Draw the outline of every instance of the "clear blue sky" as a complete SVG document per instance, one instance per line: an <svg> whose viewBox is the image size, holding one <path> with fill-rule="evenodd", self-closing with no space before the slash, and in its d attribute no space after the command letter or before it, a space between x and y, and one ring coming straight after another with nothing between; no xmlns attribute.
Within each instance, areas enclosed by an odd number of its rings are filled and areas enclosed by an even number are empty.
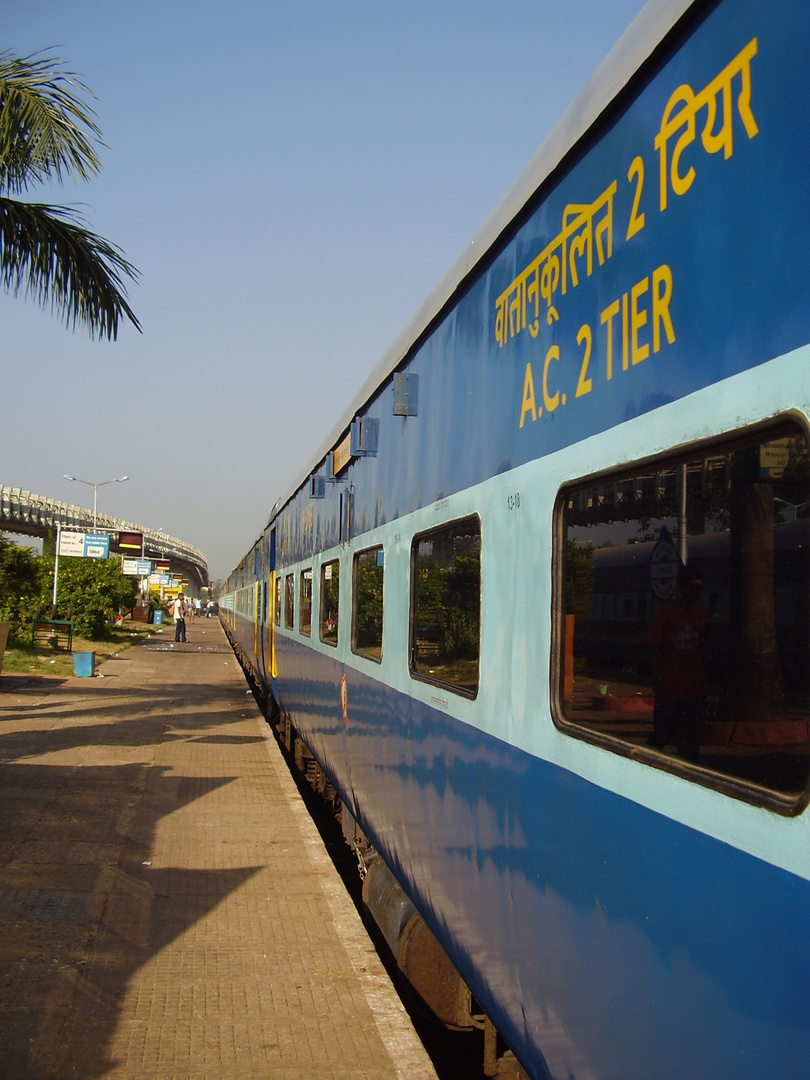
<svg viewBox="0 0 810 1080"><path fill-rule="evenodd" d="M144 334L125 324L116 343L92 341L84 331L71 331L31 301L0 294L3 420L0 426L0 482L92 507L92 489L61 478L67 472L98 482L126 472L131 480L99 489L99 509L181 537L206 552L213 577L226 576L259 533L275 500L289 490L374 365L478 229L599 63L644 4L639 0L290 0L241 0L216 4L206 0L2 0L2 48L24 54L50 46L91 89L104 140L101 174L88 183L30 192L28 198L79 206L92 229L121 247L142 275L129 294Z"/></svg>

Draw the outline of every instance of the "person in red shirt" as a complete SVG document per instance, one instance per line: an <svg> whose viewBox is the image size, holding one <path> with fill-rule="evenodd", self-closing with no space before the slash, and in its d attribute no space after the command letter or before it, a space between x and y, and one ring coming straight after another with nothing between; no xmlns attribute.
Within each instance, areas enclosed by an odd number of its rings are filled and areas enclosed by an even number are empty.
<svg viewBox="0 0 810 1080"><path fill-rule="evenodd" d="M647 636L650 647L655 698L654 729L646 744L660 750L675 742L679 755L691 761L698 760L702 730L706 712L706 684L703 656L709 637L710 614L698 601L704 584L703 576L696 566L691 565L681 569L676 597L661 606L654 614Z"/></svg>

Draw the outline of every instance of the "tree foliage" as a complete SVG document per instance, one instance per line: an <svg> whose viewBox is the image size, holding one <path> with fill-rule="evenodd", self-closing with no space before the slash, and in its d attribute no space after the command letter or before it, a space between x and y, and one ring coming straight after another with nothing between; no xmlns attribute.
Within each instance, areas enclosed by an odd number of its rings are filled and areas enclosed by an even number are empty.
<svg viewBox="0 0 810 1080"><path fill-rule="evenodd" d="M15 295L22 292L50 309L74 329L79 322L94 336L117 338L120 320L125 316L140 330L139 324L126 299L125 278L135 279L138 274L119 249L88 229L73 209L18 199L33 185L70 179L87 180L102 168L93 144L101 142L101 131L81 97L90 91L54 57L41 53L23 57L0 52L0 277L5 288Z"/></svg>
<svg viewBox="0 0 810 1080"><path fill-rule="evenodd" d="M426 630L439 633L439 654L446 658L477 658L480 645L480 554L476 552L454 554L449 565L432 556L420 561L416 587L416 607L418 614L418 632Z"/></svg>
<svg viewBox="0 0 810 1080"><path fill-rule="evenodd" d="M105 560L63 557L59 560L56 619L72 619L76 634L96 640L106 638L118 612L131 609L137 597L138 587L136 578L121 574L121 557L113 556ZM11 622L11 641L29 643L33 619L39 615L50 618L52 610L54 559L52 555L37 556L31 549L21 547L0 536L0 619Z"/></svg>
<svg viewBox="0 0 810 1080"><path fill-rule="evenodd" d="M48 588L47 573L40 558L30 548L18 546L0 535L0 620L11 622L10 639L13 643L30 634L31 622L41 605L43 592Z"/></svg>
<svg viewBox="0 0 810 1080"><path fill-rule="evenodd" d="M589 618L591 614L591 606L593 590L593 544L589 541L580 544L574 537L566 540L565 563L565 614L573 614L580 618Z"/></svg>
<svg viewBox="0 0 810 1080"><path fill-rule="evenodd" d="M76 633L94 640L100 640L107 636L118 612L131 609L134 605L138 590L137 578L121 574L121 557L113 556L106 559L72 558L60 558L57 587L57 618L66 618L69 611Z"/></svg>
<svg viewBox="0 0 810 1080"><path fill-rule="evenodd" d="M380 655L382 646L383 614L383 589L384 569L382 565L377 563L377 550L361 554L355 565L355 614L354 618L355 634L355 647L362 651Z"/></svg>

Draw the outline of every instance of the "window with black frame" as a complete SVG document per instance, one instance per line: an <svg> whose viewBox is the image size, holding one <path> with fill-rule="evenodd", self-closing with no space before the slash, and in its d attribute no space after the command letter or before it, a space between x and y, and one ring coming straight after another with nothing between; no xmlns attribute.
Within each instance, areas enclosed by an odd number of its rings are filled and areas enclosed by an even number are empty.
<svg viewBox="0 0 810 1080"><path fill-rule="evenodd" d="M561 589L559 715L565 729L613 748L663 765L678 759L703 766L731 782L757 786L796 800L808 786L810 697L810 516L808 512L810 457L806 432L793 422L761 434L718 442L698 452L633 467L561 492L562 549L557 552Z"/></svg>
<svg viewBox="0 0 810 1080"><path fill-rule="evenodd" d="M294 624L294 603L295 585L294 574L288 574L285 578L285 627L293 630Z"/></svg>
<svg viewBox="0 0 810 1080"><path fill-rule="evenodd" d="M321 570L320 599L320 637L323 642L332 646L337 646L339 625L339 577L340 565L339 560L332 560L322 565Z"/></svg>
<svg viewBox="0 0 810 1080"><path fill-rule="evenodd" d="M410 639L411 673L418 678L444 686L456 692L474 696L477 692L479 680L481 583L481 537L480 520L476 517L470 517L415 536L411 551L412 597Z"/></svg>
<svg viewBox="0 0 810 1080"><path fill-rule="evenodd" d="M353 562L352 651L376 661L381 661L383 641L383 620L384 550L379 546L355 554Z"/></svg>
<svg viewBox="0 0 810 1080"><path fill-rule="evenodd" d="M311 636L312 594L312 569L308 568L300 572L299 597L299 632L306 636Z"/></svg>
<svg viewBox="0 0 810 1080"><path fill-rule="evenodd" d="M282 600L282 581L280 576L277 576L275 582L275 604L274 621L276 626L280 626L281 622Z"/></svg>

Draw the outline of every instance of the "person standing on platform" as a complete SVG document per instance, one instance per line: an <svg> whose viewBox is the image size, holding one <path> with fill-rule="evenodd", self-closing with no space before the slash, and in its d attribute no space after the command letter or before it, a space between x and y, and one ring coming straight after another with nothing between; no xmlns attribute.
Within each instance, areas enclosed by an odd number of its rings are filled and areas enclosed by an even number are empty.
<svg viewBox="0 0 810 1080"><path fill-rule="evenodd" d="M185 602L182 590L175 599L174 603L173 614L175 629L175 642L186 642Z"/></svg>

